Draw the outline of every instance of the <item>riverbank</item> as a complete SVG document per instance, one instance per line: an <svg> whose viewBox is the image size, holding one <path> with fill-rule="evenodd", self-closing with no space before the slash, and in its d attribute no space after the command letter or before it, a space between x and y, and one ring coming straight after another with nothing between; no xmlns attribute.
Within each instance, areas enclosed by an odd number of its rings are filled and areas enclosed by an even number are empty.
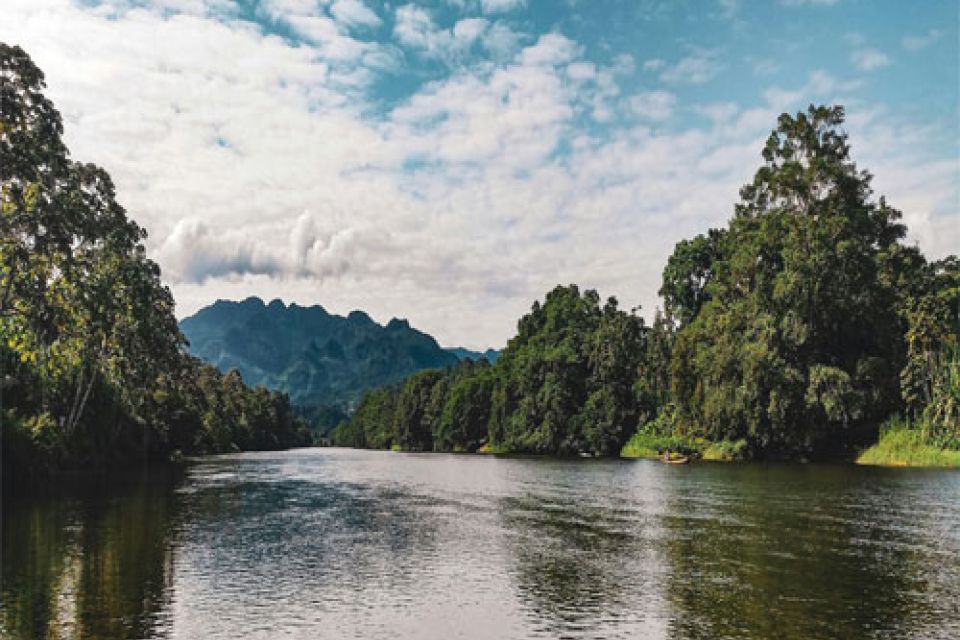
<svg viewBox="0 0 960 640"><path fill-rule="evenodd" d="M321 629L324 636L400 640L437 636L482 640L489 637L660 637L681 619L686 637L770 638L770 629L786 629L784 640L861 639L882 628L892 637L956 638L960 614L948 605L960 600L960 567L943 554L957 542L960 506L943 498L960 492L960 473L882 472L852 465L701 464L673 467L662 464L511 456L494 461L482 455L404 455L351 449L311 448L282 452L237 454L191 459L189 473L173 478L152 473L4 500L0 549L3 595L0 638L47 638L66 628L72 636L104 639L184 637L224 640L254 636L307 637ZM737 606L744 594L758 594L782 607ZM929 513L936 513L940 527L923 526ZM917 575L936 588L917 588ZM763 561L764 572L743 558Z"/></svg>
<svg viewBox="0 0 960 640"><path fill-rule="evenodd" d="M668 451L693 456L699 459L710 461L745 461L746 447L746 440L733 441L709 442L701 438L690 438L674 435L660 435L643 432L635 433L620 452L620 457L634 459L642 458L649 459L660 459L664 451Z"/></svg>
<svg viewBox="0 0 960 640"><path fill-rule="evenodd" d="M863 465L906 467L960 468L960 451L938 447L927 442L920 430L898 427L883 431L878 442L861 453L856 460L856 464Z"/></svg>

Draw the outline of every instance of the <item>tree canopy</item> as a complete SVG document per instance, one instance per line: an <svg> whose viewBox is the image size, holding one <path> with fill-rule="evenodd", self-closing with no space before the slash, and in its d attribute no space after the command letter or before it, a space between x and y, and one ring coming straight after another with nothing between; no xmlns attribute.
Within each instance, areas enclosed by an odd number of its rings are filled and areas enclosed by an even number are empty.
<svg viewBox="0 0 960 640"><path fill-rule="evenodd" d="M44 76L22 49L0 43L0 340L0 385L4 446L4 473L46 466L98 464L107 459L121 459L135 447L147 455L166 455L176 448L186 452L284 446L307 441L302 425L291 417L286 396L247 388L237 374L222 375L183 353L185 341L175 322L173 297L160 280L160 269L146 255L143 243L147 233L126 215L106 170L72 160L61 138L63 128L59 113L44 95Z"/></svg>
<svg viewBox="0 0 960 640"><path fill-rule="evenodd" d="M340 437L366 428L381 435L379 445L442 450L477 449L538 453L616 455L633 432L647 433L671 442L733 442L753 456L800 458L829 455L875 441L880 423L898 412L911 412L941 444L960 441L960 377L957 352L958 262L954 257L930 265L916 248L907 246L900 212L872 195L871 175L853 162L840 107L811 106L806 112L781 116L762 150L763 163L741 193L728 226L678 243L663 271L664 310L648 328L640 317L618 310L615 298L602 305L596 291L580 292L576 286L557 287L519 321L517 333L494 366L477 371L419 375L377 395L385 422L370 421L369 414L340 428ZM437 393L445 398L438 423Z"/></svg>
<svg viewBox="0 0 960 640"><path fill-rule="evenodd" d="M489 450L533 453L616 455L640 423L656 414L659 397L645 358L648 342L661 350L663 339L655 340L641 317L620 310L614 297L601 304L597 291L558 286L518 322L518 332L494 364L466 362L450 370L416 374L397 386L367 394L351 421L339 427L334 436L337 443L418 450L463 451ZM668 330L662 322L656 325L658 333Z"/></svg>
<svg viewBox="0 0 960 640"><path fill-rule="evenodd" d="M906 242L901 213L873 194L870 175L853 162L841 107L811 106L806 112L781 116L762 150L762 164L742 191L727 226L678 242L662 273L664 308L649 327L639 315L576 285L556 287L519 320L516 334L493 365L483 360L421 371L393 385L369 391L333 434L336 444L421 451L491 451L616 456L634 434L670 443L713 442L759 457L807 458L848 450L876 440L880 423L897 414L918 425L924 439L939 446L960 448L960 262L953 256L932 263ZM309 443L310 436L285 394L247 386L238 370L222 372L184 353L186 342L174 319L174 300L144 248L145 231L126 215L106 170L73 160L62 141L62 118L44 94L44 76L21 48L0 44L0 409L5 474L26 468L95 465L122 458L284 447ZM408 371L454 361L430 339L396 320L382 330L406 336ZM317 361L344 359L343 345L329 341L323 347L311 339L306 352ZM397 368L383 361L381 380L397 380ZM304 315L333 323L320 308ZM366 324L369 317L353 314L343 322ZM269 353L269 340L255 348Z"/></svg>

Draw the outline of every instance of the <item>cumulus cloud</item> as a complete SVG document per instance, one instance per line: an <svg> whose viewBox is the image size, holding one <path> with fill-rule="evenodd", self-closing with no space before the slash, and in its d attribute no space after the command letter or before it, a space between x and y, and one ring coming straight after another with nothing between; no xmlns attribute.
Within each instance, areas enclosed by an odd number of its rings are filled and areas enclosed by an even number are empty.
<svg viewBox="0 0 960 640"><path fill-rule="evenodd" d="M630 105L633 111L638 117L655 121L660 121L668 119L672 114L676 101L676 96L671 92L659 90L638 93L630 98Z"/></svg>
<svg viewBox="0 0 960 640"><path fill-rule="evenodd" d="M575 42L557 33L550 33L541 36L535 44L523 50L520 57L521 63L529 65L549 65L553 66L572 61L578 55L580 48Z"/></svg>
<svg viewBox="0 0 960 640"><path fill-rule="evenodd" d="M282 266L264 245L255 241L242 232L226 232L210 228L204 221L188 217L178 222L158 250L158 258L165 267L164 277L174 283L203 283L212 278L249 274L278 275L282 272Z"/></svg>
<svg viewBox="0 0 960 640"><path fill-rule="evenodd" d="M522 36L500 22L492 23L487 19L474 17L461 19L448 29L440 28L426 9L410 3L398 8L395 15L394 36L399 44L427 57L438 59L452 65L462 62L467 56L472 47L478 45L498 59L506 58L515 53Z"/></svg>
<svg viewBox="0 0 960 640"><path fill-rule="evenodd" d="M360 0L336 0L330 8L330 12L336 20L346 25L352 26L369 27L373 28L381 25L381 20L377 14L373 11Z"/></svg>
<svg viewBox="0 0 960 640"><path fill-rule="evenodd" d="M260 5L260 9L268 15L274 18L289 16L320 15L322 11L322 7L330 4L330 0L263 0Z"/></svg>
<svg viewBox="0 0 960 640"><path fill-rule="evenodd" d="M356 39L327 3L273 0L271 19L311 35L297 45L236 19L212 19L207 5L190 15L136 9L120 15L61 0L8 0L0 27L0 39L23 44L47 74L50 95L64 114L66 140L76 158L102 164L115 177L121 202L151 233L147 250L157 259L184 315L219 297L280 297L342 313L360 307L381 321L400 315L449 344L483 347L503 344L532 300L557 283L577 282L653 312L661 267L676 241L727 221L739 187L759 164L761 145L780 112L849 96L859 84L821 71L734 103L684 104L685 85L712 73L691 64L668 93L655 82L682 61L643 64L645 91L637 92L633 59L590 60L581 45L560 32L525 37L485 17L464 17L443 27L413 7L396 9L398 20L407 11L406 51L448 57L465 43L489 49L495 33L509 43L483 64L451 64L448 74L424 82L403 99L377 111L364 91L400 54L390 45ZM849 110L851 140L858 160L876 174L875 188L906 213L912 239L935 257L956 249L956 160L936 155L930 142L943 138L937 126L915 128L887 113L854 106ZM581 124L584 114L598 120L636 109L607 136ZM701 116L687 128L652 127L672 115L695 113ZM719 56L692 51L714 67Z"/></svg>

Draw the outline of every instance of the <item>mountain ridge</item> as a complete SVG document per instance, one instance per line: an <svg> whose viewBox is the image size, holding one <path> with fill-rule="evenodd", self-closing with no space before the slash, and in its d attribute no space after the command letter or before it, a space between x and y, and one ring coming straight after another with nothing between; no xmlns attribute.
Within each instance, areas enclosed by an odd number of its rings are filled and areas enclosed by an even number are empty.
<svg viewBox="0 0 960 640"><path fill-rule="evenodd" d="M411 374L424 369L441 369L452 366L462 359L494 358L498 353L492 349L483 353L457 347L444 349L432 336L411 326L408 320L394 317L382 326L361 310L354 310L343 316L329 313L321 304L303 306L274 299L268 303L254 295L239 301L220 299L179 321L179 325L188 342L188 352L225 371L236 367L247 383L289 393L292 404L303 406L329 405L349 412L365 390L398 382Z"/></svg>

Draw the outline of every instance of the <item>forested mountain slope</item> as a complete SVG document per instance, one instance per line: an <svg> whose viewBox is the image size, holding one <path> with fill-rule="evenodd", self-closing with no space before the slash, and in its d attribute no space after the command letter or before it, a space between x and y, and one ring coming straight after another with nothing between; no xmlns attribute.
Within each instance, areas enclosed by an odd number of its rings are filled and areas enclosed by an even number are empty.
<svg viewBox="0 0 960 640"><path fill-rule="evenodd" d="M223 372L236 367L247 382L287 392L296 406L335 405L347 408L366 390L393 383L423 369L442 368L456 364L458 357L444 349L430 336L411 327L406 320L393 319L384 326L377 323L362 311L354 311L345 317L329 313L319 305L305 307L276 300L267 304L259 298L252 297L240 302L221 300L180 321L180 328L188 340L190 353L216 366Z"/></svg>

